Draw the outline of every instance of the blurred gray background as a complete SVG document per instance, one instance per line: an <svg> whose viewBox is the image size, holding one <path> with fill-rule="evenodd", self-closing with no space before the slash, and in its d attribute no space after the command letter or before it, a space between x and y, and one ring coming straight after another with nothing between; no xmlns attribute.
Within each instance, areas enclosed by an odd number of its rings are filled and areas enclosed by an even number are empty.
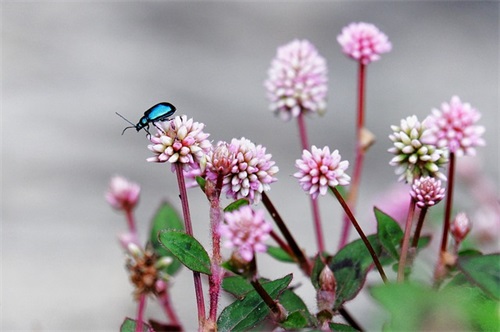
<svg viewBox="0 0 500 332"><path fill-rule="evenodd" d="M367 126L379 139L367 155L358 214L365 229L374 230L371 206L397 179L388 163L390 124L398 124L401 118L415 114L422 120L431 110L456 94L482 112L487 147L479 149L477 160L498 192L499 66L499 2L423 2L302 1L256 2L12 2L1 3L2 35L2 271L1 326L3 330L95 330L116 331L125 316L134 316L136 311L116 235L126 229L125 219L106 204L103 196L112 174L120 174L142 185L142 197L137 212L142 240L146 240L149 220L162 198L179 205L176 180L168 165L144 162L150 156L145 135L131 130L119 136L126 123L115 115L116 110L135 123L146 109L159 101L171 101L179 112L204 123L214 142L243 136L265 146L281 169L269 195L309 255L316 250L310 221L309 201L293 177L295 160L301 156L296 122L283 123L269 112L263 82L277 47L297 38L309 39L327 60L329 71L329 101L326 116L307 118L311 144L339 149L344 158L353 161L356 63L344 56L335 38L344 26L353 21L372 22L388 35L394 50L368 67L367 94ZM186 270L176 276L172 297L187 330L197 327L191 274ZM336 250L338 239L340 206L330 198L322 198L320 202L329 251ZM208 245L208 204L197 190L190 192L195 235ZM368 296L362 296L347 306L362 324L382 320ZM262 275L277 278L287 273L289 266L262 259ZM148 305L148 316L162 317L159 308ZM303 285L306 301L314 311L314 298ZM467 204L468 195L456 196Z"/></svg>

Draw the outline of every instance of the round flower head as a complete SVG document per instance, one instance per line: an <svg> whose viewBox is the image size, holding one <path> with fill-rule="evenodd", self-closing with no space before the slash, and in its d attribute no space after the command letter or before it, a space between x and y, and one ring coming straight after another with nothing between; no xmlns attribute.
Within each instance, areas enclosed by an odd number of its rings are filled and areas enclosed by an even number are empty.
<svg viewBox="0 0 500 332"><path fill-rule="evenodd" d="M387 151L396 155L390 162L390 165L397 166L396 170L396 174L400 174L399 181L404 180L411 183L415 177L425 176L438 177L442 179L447 179L439 170L439 167L447 162L444 150L440 149L433 145L424 143L429 136L430 132L424 125L420 123L415 115L402 120L399 126L390 126L394 133L388 136L395 145Z"/></svg>
<svg viewBox="0 0 500 332"><path fill-rule="evenodd" d="M415 201L417 206L421 208L433 206L443 199L445 195L444 196L445 189L441 187L441 181L435 178L430 177L426 176L427 177L418 178L413 181L412 188L410 194Z"/></svg>
<svg viewBox="0 0 500 332"><path fill-rule="evenodd" d="M124 178L120 176L115 176L111 179L108 191L106 193L106 199L111 206L116 209L125 211L133 209L136 205L139 199L140 190L140 186L138 184L131 182Z"/></svg>
<svg viewBox="0 0 500 332"><path fill-rule="evenodd" d="M216 179L218 174L223 176L229 174L234 166L238 162L234 155L229 149L229 144L221 140L214 149L208 154L207 159L207 168L209 172L212 176L210 177L213 181Z"/></svg>
<svg viewBox="0 0 500 332"><path fill-rule="evenodd" d="M341 161L341 157L337 149L330 154L329 146L319 150L316 146L312 146L311 153L307 150L303 150L302 159L296 160L295 166L300 170L293 175L299 179L299 183L303 189L307 192L315 199L319 194L324 195L326 194L328 187L334 187L338 185L348 185L350 181L350 177L345 172L349 164L349 161Z"/></svg>
<svg viewBox="0 0 500 332"><path fill-rule="evenodd" d="M264 252L268 249L264 243L269 237L272 227L264 218L264 210L253 211L251 207L247 205L242 207L238 210L225 213L225 217L226 223L219 224L218 228L218 232L222 237L226 238L225 247L236 249L239 254L245 261L250 262L254 256L254 252Z"/></svg>
<svg viewBox="0 0 500 332"><path fill-rule="evenodd" d="M257 203L260 201L262 192L270 190L270 184L278 180L274 176L279 170L274 161L271 160L271 154L266 154L266 148L260 145L256 145L246 138L232 139L231 143L227 146L227 154L225 157L217 156L223 165L231 165L229 172L224 175L222 191L226 193L226 196L234 199L243 198L247 198L252 203ZM216 180L218 173L209 168L206 175L212 180ZM221 169L226 172L226 167ZM211 162L213 165L215 158Z"/></svg>
<svg viewBox="0 0 500 332"><path fill-rule="evenodd" d="M194 122L192 118L188 120L186 115L176 117L170 121L155 123L159 132L149 138L152 144L148 145L148 149L156 155L147 159L147 161L154 162L160 162L181 163L186 171L194 164L203 162L206 154L210 151L211 143L207 138L209 134L203 132L204 124L202 123Z"/></svg>
<svg viewBox="0 0 500 332"><path fill-rule="evenodd" d="M475 155L475 146L485 146L484 140L481 137L485 130L484 126L474 125L481 117L479 112L468 103L462 103L458 96L453 96L449 104L443 103L440 110L434 108L431 115L425 121L426 126L430 129L432 134L429 141L441 148L448 148L450 152L457 154L458 156L469 155Z"/></svg>
<svg viewBox="0 0 500 332"><path fill-rule="evenodd" d="M267 90L267 95L270 102L270 109L281 117L285 121L298 116L301 112L306 113L324 113L326 107L327 85L327 69L325 59L319 55L315 47L308 40L294 40L291 42L278 48L276 56L272 61L270 69L268 71L268 78L264 84Z"/></svg>
<svg viewBox="0 0 500 332"><path fill-rule="evenodd" d="M362 22L357 23L352 23L342 29L342 33L337 38L337 40L342 47L344 53L353 59L359 61L363 64L366 65L374 61L379 60L382 53L386 53L391 50L392 46L388 39L388 37L378 29L375 25Z"/></svg>

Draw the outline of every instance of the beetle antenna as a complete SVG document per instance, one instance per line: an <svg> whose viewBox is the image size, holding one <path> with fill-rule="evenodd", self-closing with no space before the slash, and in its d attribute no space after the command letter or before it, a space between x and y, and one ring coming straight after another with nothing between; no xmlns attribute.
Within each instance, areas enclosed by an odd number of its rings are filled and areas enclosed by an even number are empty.
<svg viewBox="0 0 500 332"><path fill-rule="evenodd" d="M135 127L135 125L130 121L123 116L117 112L114 112L123 119L130 124ZM131 127L126 127L129 128Z"/></svg>
<svg viewBox="0 0 500 332"><path fill-rule="evenodd" d="M121 135L123 135L126 130L130 128L135 128L135 126L129 126L125 128L123 129L125 130L123 130Z"/></svg>

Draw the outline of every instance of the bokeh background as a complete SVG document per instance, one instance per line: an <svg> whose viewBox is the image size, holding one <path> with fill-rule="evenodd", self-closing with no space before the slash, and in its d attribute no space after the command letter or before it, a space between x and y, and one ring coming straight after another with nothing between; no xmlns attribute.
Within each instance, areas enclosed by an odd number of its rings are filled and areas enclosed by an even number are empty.
<svg viewBox="0 0 500 332"><path fill-rule="evenodd" d="M312 255L316 248L310 222L309 201L293 178L295 159L301 157L296 122L284 123L269 112L263 82L277 47L297 38L309 39L327 60L329 71L328 112L321 118L313 116L307 119L311 144L339 149L343 157L353 162L356 63L344 56L335 38L344 26L353 21L374 22L393 42L393 51L368 67L367 94L367 127L377 136L377 144L368 152L358 214L365 228L373 231L372 204L397 182L388 155L390 124L398 124L401 118L415 114L422 120L433 109L456 94L482 112L487 147L479 149L475 162L498 196L499 166L499 3L482 1L402 2L357 1L173 2L105 2L5 2L1 4L2 38L2 225L1 326L3 331L26 330L93 330L116 331L125 316L134 316L136 311L124 266L124 256L115 237L127 228L124 219L107 205L103 197L110 177L118 173L142 185L142 197L137 213L142 240L147 240L148 221L163 198L180 207L175 179L168 165L145 163L150 154L144 133L131 130L120 136L126 123L115 115L116 110L135 123L146 109L159 101L171 101L179 112L204 123L214 141L245 137L267 147L280 169L279 178L269 194L303 247ZM191 274L185 270L176 276L172 296L187 331L197 328ZM340 207L332 198L321 198L320 203L329 250L335 251L338 240ZM195 233L203 243L208 243L208 204L197 190L190 192ZM368 296L362 296L346 306L363 325L384 319ZM287 267L262 259L262 275L277 278L287 273ZM305 282L301 291L313 311L315 301ZM474 206L468 193L456 195L465 206ZM162 318L159 308L149 305L147 315Z"/></svg>

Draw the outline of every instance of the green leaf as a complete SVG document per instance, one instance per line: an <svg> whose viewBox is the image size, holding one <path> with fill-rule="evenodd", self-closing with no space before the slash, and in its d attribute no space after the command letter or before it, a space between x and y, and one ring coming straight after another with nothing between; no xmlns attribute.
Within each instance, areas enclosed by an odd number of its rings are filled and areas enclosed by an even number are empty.
<svg viewBox="0 0 500 332"><path fill-rule="evenodd" d="M199 176L196 176L195 179L200 188L203 192L205 191L205 187L206 181L205 179Z"/></svg>
<svg viewBox="0 0 500 332"><path fill-rule="evenodd" d="M335 255L329 265L334 274L337 283L336 298L334 309L338 309L344 302L354 298L363 286L367 275L374 263L370 254L363 241L359 239L348 244ZM378 256L381 251L381 246L376 235L371 235L367 237Z"/></svg>
<svg viewBox="0 0 500 332"><path fill-rule="evenodd" d="M500 254L491 254L487 255L463 255L458 258L458 269L462 271L468 279L468 280L482 289L488 295L496 299L500 299Z"/></svg>
<svg viewBox="0 0 500 332"><path fill-rule="evenodd" d="M359 331L349 325L347 325L336 323L330 323L329 325L332 331L347 332L354 332Z"/></svg>
<svg viewBox="0 0 500 332"><path fill-rule="evenodd" d="M299 310L291 313L287 316L286 320L280 324L281 327L292 330L303 328L307 326L308 325L308 321L306 317L303 312Z"/></svg>
<svg viewBox="0 0 500 332"><path fill-rule="evenodd" d="M225 308L221 313L218 319L217 324L219 331L241 331L246 330L254 326L264 319L269 314L270 310L256 291L254 290L246 295L242 300L237 300ZM276 299L288 286L292 279L292 273L282 278L275 280L263 285L263 287L273 299Z"/></svg>
<svg viewBox="0 0 500 332"><path fill-rule="evenodd" d="M302 316L306 319L306 324L311 325L315 320L315 318L309 311L306 304L304 302L296 293L289 289L286 289L279 298L279 301L283 306L289 313L300 312ZM300 328L305 326L298 326L295 328ZM286 328L291 328L290 326Z"/></svg>
<svg viewBox="0 0 500 332"><path fill-rule="evenodd" d="M225 208L224 207L224 212L231 212L237 210L241 207L249 204L249 202L247 199L241 198L243 199L239 199L231 203Z"/></svg>
<svg viewBox="0 0 500 332"><path fill-rule="evenodd" d="M239 276L229 276L224 278L221 285L222 289L227 292L238 298L242 299L250 292L255 289L253 287L246 278ZM269 282L269 281L261 278L259 281L262 284Z"/></svg>
<svg viewBox="0 0 500 332"><path fill-rule="evenodd" d="M320 287L319 282L319 276L323 269L325 265L323 262L323 260L319 254L317 254L314 260L314 263L310 278L312 284L317 291Z"/></svg>
<svg viewBox="0 0 500 332"><path fill-rule="evenodd" d="M293 259L286 251L279 247L268 246L267 251L268 254L272 257L279 261L289 263L296 263Z"/></svg>
<svg viewBox="0 0 500 332"><path fill-rule="evenodd" d="M394 259L398 260L400 255L397 248L398 248L403 237L403 232L400 227L398 223L391 217L375 207L374 210L377 221L377 232L378 238L383 247L390 255Z"/></svg>
<svg viewBox="0 0 500 332"><path fill-rule="evenodd" d="M410 283L391 283L370 288L371 295L385 307L391 315L391 320L384 330L391 331L399 331L454 330L476 330L481 331L496 330L500 321L498 314L499 307L498 302L485 298L476 288L464 287L450 287L439 291L428 286Z"/></svg>
<svg viewBox="0 0 500 332"><path fill-rule="evenodd" d="M209 256L201 244L193 237L187 234L177 231L162 231L159 235L159 241L181 261L184 266L191 270L209 275L211 275L211 264Z"/></svg>
<svg viewBox="0 0 500 332"><path fill-rule="evenodd" d="M182 265L178 259L167 249L160 244L158 237L159 232L166 229L184 231L183 221L177 212L169 202L163 202L153 217L150 235L150 242L152 243L154 251L158 257L163 257L168 256L173 258L173 262L163 270L169 275L174 275L179 270Z"/></svg>
<svg viewBox="0 0 500 332"><path fill-rule="evenodd" d="M135 322L137 321L130 318L126 318L122 324L120 328L120 332L135 332L137 323ZM142 331L147 332L154 332L154 330L147 324L143 322L142 329Z"/></svg>

